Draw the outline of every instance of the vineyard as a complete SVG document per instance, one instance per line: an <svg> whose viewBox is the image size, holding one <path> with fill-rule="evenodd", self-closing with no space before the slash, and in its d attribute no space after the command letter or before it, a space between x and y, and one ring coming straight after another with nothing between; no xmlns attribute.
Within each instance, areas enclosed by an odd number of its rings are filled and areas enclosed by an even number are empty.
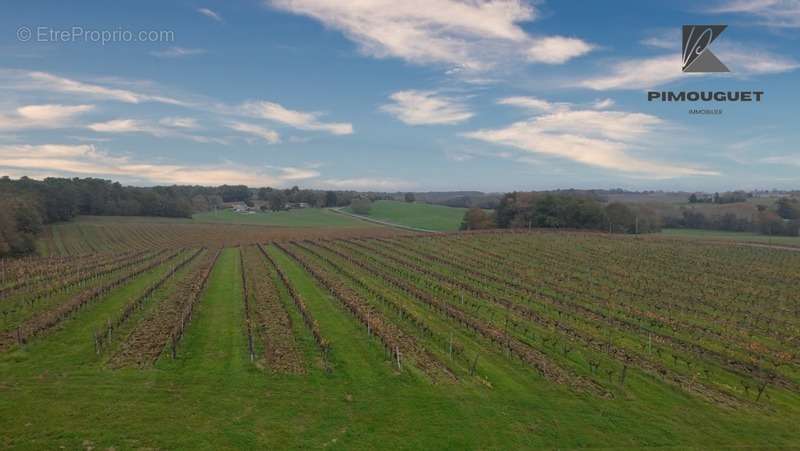
<svg viewBox="0 0 800 451"><path fill-rule="evenodd" d="M496 232L429 235L401 233L385 228L302 231L241 225L132 223L51 229L43 245L48 256L2 261L0 277L0 443L12 447L228 447L303 447L498 448L612 446L786 446L797 443L796 423L800 416L800 252L763 247L571 232ZM70 413L76 409L87 412L78 419ZM217 427L230 431L221 441Z"/></svg>
<svg viewBox="0 0 800 451"><path fill-rule="evenodd" d="M52 225L45 229L45 233L38 246L39 254L43 256L80 256L88 254L129 251L133 249L152 249L203 246L228 247L251 243L263 243L271 241L311 238L338 238L372 236L389 236L396 235L397 231L389 228L372 226L366 223L355 220L358 226L319 228L277 227L249 224L223 223L219 224L185 221L171 221L155 222L150 218L140 221L100 222L77 222ZM339 219L338 215L329 213L335 219Z"/></svg>

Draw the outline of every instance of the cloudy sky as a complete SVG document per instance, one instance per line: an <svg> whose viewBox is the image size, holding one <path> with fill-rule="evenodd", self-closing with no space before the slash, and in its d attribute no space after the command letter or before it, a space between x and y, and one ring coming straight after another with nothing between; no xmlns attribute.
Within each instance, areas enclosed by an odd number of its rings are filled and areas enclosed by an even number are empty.
<svg viewBox="0 0 800 451"><path fill-rule="evenodd" d="M292 186L368 190L408 190L600 188L711 190L800 187L800 0L621 1L431 0L297 0L73 2L5 1L0 6L0 173L12 176L97 176L140 185L241 183L253 186ZM728 24L728 28L711 47L731 70L730 74L682 74L680 32L682 24ZM743 104L648 104L646 90L765 90L763 102ZM723 108L723 115L690 115L690 107Z"/></svg>

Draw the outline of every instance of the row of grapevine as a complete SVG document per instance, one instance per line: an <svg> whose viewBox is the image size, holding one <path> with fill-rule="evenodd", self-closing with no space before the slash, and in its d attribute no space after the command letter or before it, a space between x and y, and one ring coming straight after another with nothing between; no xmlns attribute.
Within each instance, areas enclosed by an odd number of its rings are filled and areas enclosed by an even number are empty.
<svg viewBox="0 0 800 451"><path fill-rule="evenodd" d="M172 356L176 356L177 346L191 318L195 307L201 296L221 249L203 250L198 263L190 265L191 271L180 280L176 281L176 286L166 299L161 300L124 340L120 348L110 360L113 367L132 366L145 366L153 364L165 350L169 349Z"/></svg>
<svg viewBox="0 0 800 451"><path fill-rule="evenodd" d="M15 344L23 345L33 337L41 334L62 322L90 303L103 297L113 290L127 283L142 274L174 258L181 251L174 251L165 255L160 253L114 274L113 278L102 284L81 292L53 308L42 312L29 319L12 331L3 333L0 337L0 351L9 349Z"/></svg>
<svg viewBox="0 0 800 451"><path fill-rule="evenodd" d="M291 318L281 300L280 292L272 276L274 272L271 264L256 246L244 246L240 251L244 292L247 332L250 336L250 348L254 358L256 354L263 355L266 367L276 372L297 374L305 371L302 353L294 337Z"/></svg>
<svg viewBox="0 0 800 451"><path fill-rule="evenodd" d="M273 257L267 251L263 245L259 244L258 248L269 263L271 267L278 275L280 280L302 317L306 326L310 331L320 351L327 371L331 370L329 360L331 349L331 344L323 335L318 323L314 318L310 310L307 306L303 298L283 269L277 263Z"/></svg>
<svg viewBox="0 0 800 451"><path fill-rule="evenodd" d="M177 272L193 261L203 252L202 248L193 251L187 252L180 261L170 266L168 270L157 280L148 286L144 292L134 297L127 302L120 312L114 319L110 318L107 319L105 328L100 332L94 331L94 340L96 352L99 354L102 350L112 338L115 332L123 326L135 313L143 308L148 301L152 300L154 293L172 279Z"/></svg>
<svg viewBox="0 0 800 451"><path fill-rule="evenodd" d="M331 271L324 266L335 267L335 263L320 254L294 244L299 247L299 253L291 245L278 245L281 250L294 259L316 279L318 283L330 292L350 314L362 323L367 330L368 334L373 334L381 341L399 369L401 369L403 359L413 360L414 364L432 377L447 376L452 377L451 373L441 361L426 349L418 344L416 338L412 335L405 333L393 323L389 321L377 310L367 303Z"/></svg>

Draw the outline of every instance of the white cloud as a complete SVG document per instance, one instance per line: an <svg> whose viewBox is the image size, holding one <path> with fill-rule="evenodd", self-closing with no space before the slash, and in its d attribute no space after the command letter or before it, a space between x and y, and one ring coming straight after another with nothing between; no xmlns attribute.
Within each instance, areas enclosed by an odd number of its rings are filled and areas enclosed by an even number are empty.
<svg viewBox="0 0 800 451"><path fill-rule="evenodd" d="M562 110L548 113L498 129L485 129L464 134L469 138L511 147L535 154L553 156L592 166L656 178L669 178L685 176L718 175L714 171L645 160L631 155L629 151L642 147L646 138L651 138L655 127L664 124L660 118L648 114L613 111L579 110Z"/></svg>
<svg viewBox="0 0 800 451"><path fill-rule="evenodd" d="M717 53L721 59L728 65L735 75L741 75L746 76L753 75L772 74L792 71L800 67L800 63L791 58L773 54L761 49L753 49L732 45L722 45Z"/></svg>
<svg viewBox="0 0 800 451"><path fill-rule="evenodd" d="M417 185L413 182L401 179L385 178L366 177L362 178L330 179L321 180L314 185L321 188L339 189L341 190L386 191L392 191L408 189Z"/></svg>
<svg viewBox="0 0 800 451"><path fill-rule="evenodd" d="M528 96L513 96L499 99L496 102L497 104L517 107L532 112L544 112L567 111L573 109L574 104L567 102L552 102L539 98ZM589 106L594 109L607 109L611 107L615 104L614 100L608 98L595 100Z"/></svg>
<svg viewBox="0 0 800 451"><path fill-rule="evenodd" d="M612 107L616 104L614 100L609 98L604 98L606 99L600 99L596 101L592 104L592 108L597 109L607 109Z"/></svg>
<svg viewBox="0 0 800 451"><path fill-rule="evenodd" d="M268 0L266 3L276 8L311 17L334 29L339 30L359 45L362 53L379 58L397 57L416 64L444 64L471 70L487 70L500 61L515 62L521 57L544 63L561 63L590 51L591 46L576 38L552 37L532 38L518 24L534 20L537 10L525 0L496 0L474 1L444 0L406 0L400 2L393 0L330 1L320 0Z"/></svg>
<svg viewBox="0 0 800 451"><path fill-rule="evenodd" d="M87 126L90 130L98 132L109 133L121 133L144 132L148 132L152 133L157 129L149 127L140 121L132 119L118 119L100 123L94 123Z"/></svg>
<svg viewBox="0 0 800 451"><path fill-rule="evenodd" d="M277 103L265 101L252 101L242 105L236 110L241 114L246 116L265 119L277 122L304 130L323 131L337 135L347 135L353 133L353 128L351 123L329 123L319 121L320 113L314 112L305 112L288 109Z"/></svg>
<svg viewBox="0 0 800 451"><path fill-rule="evenodd" d="M609 74L597 76L582 80L577 85L596 90L623 89L642 89L649 88L673 81L686 75L682 72L680 54L675 54L643 59L625 60L614 64Z"/></svg>
<svg viewBox="0 0 800 451"><path fill-rule="evenodd" d="M0 145L0 168L27 175L40 174L70 176L90 176L125 180L135 183L158 184L201 184L205 185L242 184L255 187L264 186L284 186L291 182L303 178L311 178L319 175L313 171L305 171L295 168L261 168L224 162L220 164L194 165L144 163L127 156L114 155L98 149L94 145Z"/></svg>
<svg viewBox="0 0 800 451"><path fill-rule="evenodd" d="M535 40L527 52L529 60L549 64L561 64L573 58L581 56L591 51L593 46L579 39L559 36L553 36Z"/></svg>
<svg viewBox="0 0 800 451"><path fill-rule="evenodd" d="M497 100L497 104L512 106L532 111L539 111L543 112L568 109L570 108L570 104L566 103L554 103L534 97L526 96L514 96L512 97L508 97Z"/></svg>
<svg viewBox="0 0 800 451"><path fill-rule="evenodd" d="M492 158L503 158L508 159L514 156L514 152L498 152L494 150L489 150L479 147L477 148L461 146L457 148L448 148L444 150L445 157L449 160L457 162L463 162L485 157Z"/></svg>
<svg viewBox="0 0 800 451"><path fill-rule="evenodd" d="M74 118L79 115L90 111L94 109L94 105L70 105L45 104L41 105L28 105L17 108L13 114L0 114L0 130L15 130L33 128L40 128L44 129L55 128L59 128L74 125Z"/></svg>
<svg viewBox="0 0 800 451"><path fill-rule="evenodd" d="M159 120L160 124L167 127L185 129L195 129L200 128L196 120L196 119L188 117L166 117Z"/></svg>
<svg viewBox="0 0 800 451"><path fill-rule="evenodd" d="M46 72L32 71L0 70L0 74L4 88L27 91L36 91L78 95L82 99L88 98L136 104L147 102L153 102L183 106L188 106L185 102L166 96L137 92L127 89L105 86L94 83L88 83L58 76Z"/></svg>
<svg viewBox="0 0 800 451"><path fill-rule="evenodd" d="M681 35L677 32L673 33L668 33L657 36L652 36L641 41L642 44L650 47L669 50L680 49Z"/></svg>
<svg viewBox="0 0 800 451"><path fill-rule="evenodd" d="M794 0L729 0L710 8L709 12L717 14L722 13L740 13L754 15L760 19L760 24L782 28L795 28L800 27L800 1Z"/></svg>
<svg viewBox="0 0 800 451"><path fill-rule="evenodd" d="M389 98L394 102L382 106L381 110L390 113L406 124L412 125L455 124L463 122L472 117L473 113L458 99L442 96L433 91L406 90L393 93Z"/></svg>
<svg viewBox="0 0 800 451"><path fill-rule="evenodd" d="M195 48L171 47L163 50L153 51L149 53L152 55L161 58L179 58L197 55L206 54L206 49Z"/></svg>
<svg viewBox="0 0 800 451"><path fill-rule="evenodd" d="M218 22L223 22L223 19L219 14L212 10L207 8L200 8L196 11L201 14Z"/></svg>
<svg viewBox="0 0 800 451"><path fill-rule="evenodd" d="M223 139L186 133L176 129L181 127L166 128L148 122L134 119L115 119L108 121L89 124L87 128L93 131L101 133L120 134L142 133L154 136L160 138L174 138L185 139L201 143L213 143L226 145L230 144ZM168 123L173 122L177 118L166 118Z"/></svg>
<svg viewBox="0 0 800 451"><path fill-rule="evenodd" d="M318 177L320 174L319 172L313 169L306 168L288 167L279 168L281 180L282 179L287 181L302 180Z"/></svg>
<svg viewBox="0 0 800 451"><path fill-rule="evenodd" d="M48 73L0 69L0 90L5 89L16 91L35 91L39 93L66 94L70 97L87 98L136 104L147 102L154 102L183 107L220 116L223 123L233 116L265 119L294 127L301 130L322 131L336 135L348 135L353 133L353 124L346 122L326 122L321 120L323 113L292 110L277 103L257 100L246 102L237 106L228 105L205 98L195 97L190 100L181 99L162 94L140 92L150 83L106 79L103 84L82 82ZM124 123L109 123L106 128L110 130L116 126L127 132L137 131L163 136L168 134L163 128L197 128L196 120L189 118L165 118L160 121L161 126L141 123L135 127L129 122L127 131ZM0 113L0 127L10 128L12 120L18 116L5 116ZM221 139L207 138L186 135L188 138L200 142L225 142ZM102 125L91 124L100 131L105 131ZM138 90L131 90L129 86L140 86ZM109 83L126 88L108 86Z"/></svg>
<svg viewBox="0 0 800 451"><path fill-rule="evenodd" d="M228 127L234 130L259 137L266 141L270 144L274 144L280 142L280 137L278 133L274 131L257 125L240 122L233 122L228 124Z"/></svg>
<svg viewBox="0 0 800 451"><path fill-rule="evenodd" d="M78 136L66 136L66 139L67 138L78 141L85 142L96 142L94 143L108 142L112 140L111 138L100 138L96 137Z"/></svg>
<svg viewBox="0 0 800 451"><path fill-rule="evenodd" d="M24 118L35 121L62 121L71 118L76 115L89 111L93 109L93 105L74 105L70 106L60 105L29 105L17 109L18 114Z"/></svg>

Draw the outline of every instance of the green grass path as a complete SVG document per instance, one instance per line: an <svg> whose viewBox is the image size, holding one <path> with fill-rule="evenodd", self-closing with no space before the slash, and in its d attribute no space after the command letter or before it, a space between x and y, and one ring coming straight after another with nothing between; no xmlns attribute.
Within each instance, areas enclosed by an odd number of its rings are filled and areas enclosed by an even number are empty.
<svg viewBox="0 0 800 451"><path fill-rule="evenodd" d="M195 308L191 324L178 348L178 366L187 373L200 373L206 376L216 376L220 383L224 383L229 377L243 372L249 361L244 323L244 311L240 262L238 248L226 248L220 255L210 275L204 292ZM165 354L158 366L166 368L174 366L170 356Z"/></svg>
<svg viewBox="0 0 800 451"><path fill-rule="evenodd" d="M332 344L331 361L332 371L331 378L363 384L374 384L378 386L388 377L393 377L393 372L382 347L376 339L368 339L366 332L354 318L348 316L329 293L314 282L313 277L309 274L292 259L274 246L269 246L267 250L276 262L285 272L305 301L314 318L318 321L321 332Z"/></svg>

